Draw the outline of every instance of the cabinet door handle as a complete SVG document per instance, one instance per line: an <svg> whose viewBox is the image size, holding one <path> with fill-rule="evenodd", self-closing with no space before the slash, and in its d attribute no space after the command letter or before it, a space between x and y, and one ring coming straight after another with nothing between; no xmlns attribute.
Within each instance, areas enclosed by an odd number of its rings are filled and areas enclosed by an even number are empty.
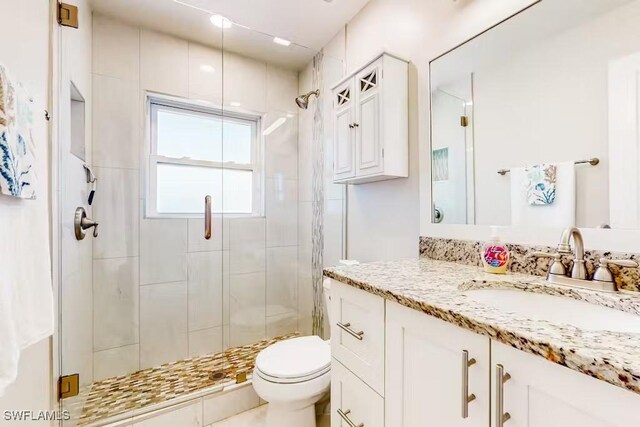
<svg viewBox="0 0 640 427"><path fill-rule="evenodd" d="M353 129L355 127L354 124L349 124L349 126L348 124L349 128Z"/></svg>
<svg viewBox="0 0 640 427"><path fill-rule="evenodd" d="M469 367L475 364L476 360L473 358L469 359L469 354L467 350L463 350L462 355L462 384L461 399L462 397L461 414L462 418L464 419L468 418L468 404L476 399L475 394L469 394Z"/></svg>
<svg viewBox="0 0 640 427"><path fill-rule="evenodd" d="M351 410L342 411L341 409L337 409L337 412L343 420L347 423L349 427L364 427L364 423L361 423L357 425L348 417L348 414L350 414Z"/></svg>
<svg viewBox="0 0 640 427"><path fill-rule="evenodd" d="M495 423L495 427L501 427L512 417L508 412L504 413L504 383L511 379L510 374L504 372L504 367L498 363L496 366L496 392Z"/></svg>
<svg viewBox="0 0 640 427"><path fill-rule="evenodd" d="M351 325L350 323L346 323L336 322L337 326L355 338L359 340L363 340L364 331L356 331L352 329L351 330Z"/></svg>
<svg viewBox="0 0 640 427"><path fill-rule="evenodd" d="M354 123L353 126L357 128L358 126L359 128L359 124L358 123Z"/></svg>
<svg viewBox="0 0 640 427"><path fill-rule="evenodd" d="M211 210L212 198L209 194L205 198L205 208L204 217L205 215L204 222L205 226L204 237L206 240L210 240L212 235L212 214Z"/></svg>

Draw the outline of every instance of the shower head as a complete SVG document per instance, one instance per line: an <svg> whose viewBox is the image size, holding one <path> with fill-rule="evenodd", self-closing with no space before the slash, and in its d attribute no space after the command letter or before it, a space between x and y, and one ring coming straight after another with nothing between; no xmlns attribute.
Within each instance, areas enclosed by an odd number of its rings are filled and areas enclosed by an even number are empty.
<svg viewBox="0 0 640 427"><path fill-rule="evenodd" d="M298 96L295 100L296 103L300 108L305 110L308 109L309 104L309 100L311 96L312 95L316 95L314 96L319 97L320 93L319 90L315 90L307 93L303 95Z"/></svg>

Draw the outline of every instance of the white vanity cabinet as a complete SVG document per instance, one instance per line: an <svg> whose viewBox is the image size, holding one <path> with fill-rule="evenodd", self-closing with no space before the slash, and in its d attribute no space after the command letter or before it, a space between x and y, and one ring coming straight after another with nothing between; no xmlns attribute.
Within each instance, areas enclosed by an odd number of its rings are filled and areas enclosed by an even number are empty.
<svg viewBox="0 0 640 427"><path fill-rule="evenodd" d="M546 360L544 358L520 351L500 343L492 342L492 371L491 376L492 386L492 427L581 427L618 427L639 425L638 412L640 405L640 396L631 392ZM509 414L509 419L503 423L497 419L500 405L504 412ZM497 374L501 368L503 373L503 382L501 391ZM498 401L502 394L502 402Z"/></svg>
<svg viewBox="0 0 640 427"><path fill-rule="evenodd" d="M383 298L335 281L331 285L331 345L332 357L341 363L380 395L384 395L385 304Z"/></svg>
<svg viewBox="0 0 640 427"><path fill-rule="evenodd" d="M640 406L639 395L534 355L518 350L429 315L348 285L333 280L331 288L332 404L332 427L427 427L625 427L639 425L637 410ZM499 413L510 415L500 420Z"/></svg>
<svg viewBox="0 0 640 427"><path fill-rule="evenodd" d="M331 416L331 425L334 427L350 427L362 425L366 427L384 427L384 399L337 360L333 359L332 364L331 403L332 407Z"/></svg>
<svg viewBox="0 0 640 427"><path fill-rule="evenodd" d="M454 427L458 426L487 427L490 415L490 386L489 381L490 359L490 340L486 338L420 312L392 302L386 302L386 341L385 424L391 427Z"/></svg>
<svg viewBox="0 0 640 427"><path fill-rule="evenodd" d="M357 184L402 177L408 177L408 62L387 54L382 54L338 83L333 89L334 127L334 182L339 183Z"/></svg>

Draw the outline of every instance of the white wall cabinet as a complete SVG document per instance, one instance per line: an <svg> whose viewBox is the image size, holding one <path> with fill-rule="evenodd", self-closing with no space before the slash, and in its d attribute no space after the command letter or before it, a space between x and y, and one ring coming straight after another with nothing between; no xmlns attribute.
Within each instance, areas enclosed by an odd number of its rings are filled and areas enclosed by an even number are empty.
<svg viewBox="0 0 640 427"><path fill-rule="evenodd" d="M334 121L334 183L358 184L403 177L408 177L408 62L387 54L383 54L338 83L333 89Z"/></svg>
<svg viewBox="0 0 640 427"><path fill-rule="evenodd" d="M640 405L640 396L615 386L548 361L543 358L520 351L500 343L492 342L492 372L491 377L493 394L492 401L492 426L502 426L496 419L499 415L497 410L500 384L497 373L500 365L505 375L511 376L502 384L503 394L503 413L509 413L509 419L502 424L506 427L617 427L637 425L637 409Z"/></svg>
<svg viewBox="0 0 640 427"><path fill-rule="evenodd" d="M490 415L490 386L489 382L490 356L490 340L484 337L392 302L387 302L386 343L385 421L387 426L400 427L454 427L458 426L487 427Z"/></svg>

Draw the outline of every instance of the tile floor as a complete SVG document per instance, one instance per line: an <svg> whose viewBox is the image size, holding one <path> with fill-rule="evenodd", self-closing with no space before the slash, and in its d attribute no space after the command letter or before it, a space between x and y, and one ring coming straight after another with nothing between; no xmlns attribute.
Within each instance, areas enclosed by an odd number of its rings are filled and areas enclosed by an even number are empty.
<svg viewBox="0 0 640 427"><path fill-rule="evenodd" d="M219 384L233 382L238 374L248 374L252 372L257 354L263 349L278 341L297 336L297 334L289 335L261 341L250 345L232 348L220 353L183 360L136 372L132 374L108 379L94 383L88 392L88 396L83 403L78 425L85 425L152 404L157 404L199 390ZM211 376L216 373L220 373L220 377Z"/></svg>
<svg viewBox="0 0 640 427"><path fill-rule="evenodd" d="M224 420L214 423L206 427L264 427L266 418L267 405L263 405L259 407L242 413ZM318 417L317 423L317 427L330 427L330 419L329 415L322 415Z"/></svg>

